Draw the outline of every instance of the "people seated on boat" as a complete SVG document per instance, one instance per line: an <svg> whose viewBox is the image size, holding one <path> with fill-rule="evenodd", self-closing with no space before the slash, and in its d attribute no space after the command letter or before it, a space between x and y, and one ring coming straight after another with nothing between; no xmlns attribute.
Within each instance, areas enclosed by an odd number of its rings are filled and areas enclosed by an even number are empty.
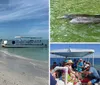
<svg viewBox="0 0 100 85"><path fill-rule="evenodd" d="M53 65L52 65L54 69L57 65L57 63L55 62L53 62Z"/></svg>
<svg viewBox="0 0 100 85"><path fill-rule="evenodd" d="M53 74L52 71L54 68L51 64L50 70L50 73L52 73L52 75L55 79L57 75L57 74L56 70Z"/></svg>
<svg viewBox="0 0 100 85"><path fill-rule="evenodd" d="M73 63L73 61L72 60L68 60L65 65L65 67L69 67L67 68L72 72L74 72L72 67Z"/></svg>
<svg viewBox="0 0 100 85"><path fill-rule="evenodd" d="M56 78L59 78L61 75L62 71L60 70L55 71L52 75ZM51 65L50 70L51 73L53 69L57 66L59 65L55 64L55 61L53 65Z"/></svg>
<svg viewBox="0 0 100 85"><path fill-rule="evenodd" d="M50 85L57 85L57 82L54 77L53 77L51 73L50 74Z"/></svg>
<svg viewBox="0 0 100 85"><path fill-rule="evenodd" d="M77 67L77 60L75 59L74 58L72 67L75 71Z"/></svg>
<svg viewBox="0 0 100 85"><path fill-rule="evenodd" d="M54 69L54 67L52 65L50 68L50 74L51 72L50 77L50 85L60 85L64 85L64 83L61 79L60 81L60 74L58 74L62 71L60 70L58 70L52 73L52 72ZM56 83L57 84L55 84L55 83Z"/></svg>
<svg viewBox="0 0 100 85"><path fill-rule="evenodd" d="M60 62L58 66L62 66L62 64Z"/></svg>
<svg viewBox="0 0 100 85"><path fill-rule="evenodd" d="M94 84L99 82L100 80L100 75L98 73L96 69L88 64L86 64L85 69L83 73L84 75L85 73L85 78L86 76L89 80L87 83L87 85L94 85Z"/></svg>
<svg viewBox="0 0 100 85"><path fill-rule="evenodd" d="M64 62L68 60L66 60L62 62L62 67L64 67L66 62Z"/></svg>
<svg viewBox="0 0 100 85"><path fill-rule="evenodd" d="M88 64L91 66L91 63L89 61L87 62L85 63Z"/></svg>
<svg viewBox="0 0 100 85"><path fill-rule="evenodd" d="M77 64L77 69L75 69L79 72L82 72L83 66L84 68L83 61L84 60L80 59L79 60Z"/></svg>
<svg viewBox="0 0 100 85"><path fill-rule="evenodd" d="M77 72L74 71L72 67L73 63L73 61L72 60L68 60L66 63L65 67L68 67L68 82L72 82L73 84L74 85L78 84L79 83L81 82L78 80L78 76L79 76ZM77 75L76 76L76 74L77 74Z"/></svg>
<svg viewBox="0 0 100 85"><path fill-rule="evenodd" d="M85 67L87 63L84 59L83 63L84 67Z"/></svg>

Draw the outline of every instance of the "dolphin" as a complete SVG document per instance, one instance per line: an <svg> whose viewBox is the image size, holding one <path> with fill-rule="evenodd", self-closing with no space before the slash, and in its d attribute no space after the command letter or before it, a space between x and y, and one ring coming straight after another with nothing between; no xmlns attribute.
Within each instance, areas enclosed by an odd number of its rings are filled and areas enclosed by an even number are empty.
<svg viewBox="0 0 100 85"><path fill-rule="evenodd" d="M100 15L95 15L81 14L68 14L70 15L66 15L59 17L56 18L61 19L65 19L70 20L70 23L77 24L89 24L93 23L96 24L100 23Z"/></svg>

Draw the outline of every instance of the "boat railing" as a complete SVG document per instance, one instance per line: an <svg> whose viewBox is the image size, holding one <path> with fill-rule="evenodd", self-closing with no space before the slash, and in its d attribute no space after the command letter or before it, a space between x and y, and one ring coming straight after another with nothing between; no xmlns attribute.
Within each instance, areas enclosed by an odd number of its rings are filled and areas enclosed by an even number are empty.
<svg viewBox="0 0 100 85"><path fill-rule="evenodd" d="M19 36L15 36L15 38L22 39L22 38L27 39L42 39L42 37L29 37Z"/></svg>

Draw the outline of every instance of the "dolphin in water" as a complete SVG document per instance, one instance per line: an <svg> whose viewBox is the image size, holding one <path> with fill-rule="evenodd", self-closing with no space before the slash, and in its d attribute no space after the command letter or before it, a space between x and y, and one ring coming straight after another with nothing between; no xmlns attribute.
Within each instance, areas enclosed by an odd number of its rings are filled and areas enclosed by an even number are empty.
<svg viewBox="0 0 100 85"><path fill-rule="evenodd" d="M70 15L65 15L61 17L56 17L59 19L66 19L70 20L70 23L77 24L89 24L93 23L96 24L100 23L100 15L95 15L81 14L68 14Z"/></svg>

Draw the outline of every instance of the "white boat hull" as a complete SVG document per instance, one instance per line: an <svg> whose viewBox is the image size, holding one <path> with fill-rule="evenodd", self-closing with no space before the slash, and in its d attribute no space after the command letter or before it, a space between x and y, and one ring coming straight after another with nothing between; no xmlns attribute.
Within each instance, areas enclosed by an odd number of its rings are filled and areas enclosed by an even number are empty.
<svg viewBox="0 0 100 85"><path fill-rule="evenodd" d="M27 39L26 40L24 39L9 40L3 40L1 44L2 47L9 48L27 48L40 47L48 47L48 40L40 39L35 39L37 38L33 39L29 38Z"/></svg>
<svg viewBox="0 0 100 85"><path fill-rule="evenodd" d="M49 47L46 45L6 45L2 44L2 47L7 48L27 48L40 47Z"/></svg>

